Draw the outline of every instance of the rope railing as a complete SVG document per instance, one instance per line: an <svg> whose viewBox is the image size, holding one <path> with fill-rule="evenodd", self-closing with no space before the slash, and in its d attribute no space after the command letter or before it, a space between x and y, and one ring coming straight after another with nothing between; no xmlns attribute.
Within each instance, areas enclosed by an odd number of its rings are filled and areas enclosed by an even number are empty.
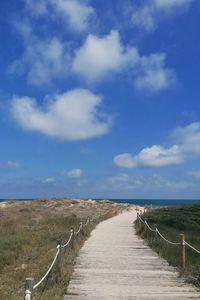
<svg viewBox="0 0 200 300"><path fill-rule="evenodd" d="M80 233L83 227L83 225L81 221L79 228L78 227L78 231L75 231L74 234L76 236Z"/></svg>
<svg viewBox="0 0 200 300"><path fill-rule="evenodd" d="M78 230L76 231L75 232L73 228L71 228L70 233L70 235L66 243L62 245L60 241L58 243L56 249L56 253L51 264L49 268L43 277L34 285L34 279L30 277L31 278L26 278L25 288L24 295L24 300L32 300L33 298L33 291L43 283L45 279L47 279L54 266L57 264L60 268L61 264L59 262L59 258L61 262L61 249L63 249L67 247L71 244L71 245L73 249L74 238L76 237L82 232L83 235L84 233L84 228L88 226L88 224L90 224L98 220L99 218L104 217L106 216L108 212L104 213L106 214L100 215L96 218L90 219L88 216L86 223L84 224L81 222L80 222Z"/></svg>
<svg viewBox="0 0 200 300"><path fill-rule="evenodd" d="M200 254L200 251L198 250L194 247L188 243L184 240L185 245L192 249L193 250L197 253Z"/></svg>
<svg viewBox="0 0 200 300"><path fill-rule="evenodd" d="M78 229L78 231L74 232L74 229L71 229L69 238L65 244L61 245L61 243L57 245L56 250L57 250L53 260L49 268L43 277L34 285L33 284L33 278L27 278L26 280L26 284L24 298L26 300L32 300L32 298L33 290L34 290L41 285L48 276L55 265L57 261L59 256L61 253L61 249L63 249L70 245L70 244L72 241L74 236L77 236L81 231L84 225L85 228L89 223L89 218L87 218L87 220L85 224L81 223Z"/></svg>
<svg viewBox="0 0 200 300"><path fill-rule="evenodd" d="M47 277L51 271L56 262L58 256L61 250L60 251L60 246L57 246L57 251L52 263L45 275L41 278L39 282L33 286L33 290L37 288Z"/></svg>
<svg viewBox="0 0 200 300"><path fill-rule="evenodd" d="M68 246L70 243L72 239L74 232L74 231L72 228L70 231L71 233L69 238L67 242L63 245L61 245L61 247L62 249Z"/></svg>
<svg viewBox="0 0 200 300"><path fill-rule="evenodd" d="M152 229L149 224L148 224L146 220L144 221L146 222L144 222L148 228L151 232L156 232L157 231L157 227L156 229Z"/></svg>
<svg viewBox="0 0 200 300"><path fill-rule="evenodd" d="M142 223L146 223L145 222L140 216L138 212L137 217Z"/></svg>
<svg viewBox="0 0 200 300"><path fill-rule="evenodd" d="M82 225L84 226L82 227L85 227L89 224L90 220L90 218L88 216L86 223Z"/></svg>
<svg viewBox="0 0 200 300"><path fill-rule="evenodd" d="M155 230L162 239L168 243L172 245L180 245L180 242L173 242L165 238L156 227L156 230Z"/></svg>
<svg viewBox="0 0 200 300"><path fill-rule="evenodd" d="M178 242L174 242L169 240L165 237L162 234L158 229L156 225L155 224L155 229L154 229L150 226L146 220L147 219L142 219L141 214L139 213L137 213L137 219L139 223L140 226L140 228L143 223L145 227L146 228L150 231L153 232L158 236L163 239L163 240L169 244L177 246L180 246L181 252L180 250L181 258L181 265L182 269L185 269L186 261L185 256L185 246L189 247L191 249L197 253L200 254L200 251L194 247L185 240L185 238L184 234L180 234L180 241Z"/></svg>

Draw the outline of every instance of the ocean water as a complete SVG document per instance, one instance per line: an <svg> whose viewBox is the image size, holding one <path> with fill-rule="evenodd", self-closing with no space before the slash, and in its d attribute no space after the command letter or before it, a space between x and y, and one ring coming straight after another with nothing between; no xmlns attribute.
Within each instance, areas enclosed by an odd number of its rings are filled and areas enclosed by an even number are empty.
<svg viewBox="0 0 200 300"><path fill-rule="evenodd" d="M187 199L189 200L183 199L185 200L177 199L173 199L175 200L169 199L148 199L108 199L117 203L125 203L134 204L142 206L153 207L159 207L172 206L179 205L196 204L200 204L200 200L195 200Z"/></svg>

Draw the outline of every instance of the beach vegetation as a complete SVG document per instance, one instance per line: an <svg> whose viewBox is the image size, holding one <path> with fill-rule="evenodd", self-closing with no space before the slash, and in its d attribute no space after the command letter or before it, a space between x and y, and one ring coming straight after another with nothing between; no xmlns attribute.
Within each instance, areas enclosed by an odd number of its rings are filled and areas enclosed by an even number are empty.
<svg viewBox="0 0 200 300"><path fill-rule="evenodd" d="M200 205L196 204L190 205L174 206L156 209L148 209L142 214L142 218L147 220L148 224L153 228L157 227L163 236L175 243L180 242L180 235L184 234L186 241L200 251ZM186 261L186 267L183 271L181 267L180 245L172 245L163 240L159 235L145 228L144 224L140 224L136 220L135 227L137 232L141 237L145 239L149 246L155 250L160 256L166 259L169 263L177 268L179 272L186 280L188 282L194 283L196 286L200 287L200 255L185 245Z"/></svg>
<svg viewBox="0 0 200 300"><path fill-rule="evenodd" d="M26 277L34 277L35 283L41 279L48 269L55 255L57 243L57 240L61 240L63 245L68 240L71 228L78 229L81 222L85 223L88 217L94 218L94 221L84 228L84 234L80 234L75 240L74 247L69 247L62 251L62 262L61 275L59 281L55 268L52 271L45 282L34 291L34 300L47 299L60 300L66 292L68 283L74 267L76 257L79 250L92 231L99 222L116 214L122 209L122 206L102 201L89 201L58 200L45 200L5 202L0 204L0 283L0 300L16 300L23 299L24 287Z"/></svg>

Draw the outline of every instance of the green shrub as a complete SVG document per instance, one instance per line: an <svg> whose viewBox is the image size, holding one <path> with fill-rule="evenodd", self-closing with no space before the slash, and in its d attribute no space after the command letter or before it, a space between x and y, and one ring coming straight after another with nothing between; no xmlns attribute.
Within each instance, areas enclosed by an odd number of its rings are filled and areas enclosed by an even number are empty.
<svg viewBox="0 0 200 300"><path fill-rule="evenodd" d="M164 208L148 210L142 217L147 219L147 221L152 228L156 224L159 230L165 238L173 242L180 242L180 234L184 233L186 241L196 248L200 250L200 205L186 205L182 206ZM200 254L198 254L191 249L186 246L186 268L183 273L183 271L180 267L181 263L180 258L180 246L168 244L155 233L145 229L144 225L139 228L139 224L136 220L135 225L137 233L143 237L148 243L150 247L154 249L159 255L163 257L172 265L178 268L180 274L184 275L187 281L195 283L194 284L200 287Z"/></svg>

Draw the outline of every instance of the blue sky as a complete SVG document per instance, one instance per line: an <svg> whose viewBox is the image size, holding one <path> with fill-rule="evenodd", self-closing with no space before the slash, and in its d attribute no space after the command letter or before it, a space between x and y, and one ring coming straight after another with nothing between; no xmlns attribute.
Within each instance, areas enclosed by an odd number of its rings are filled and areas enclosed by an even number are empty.
<svg viewBox="0 0 200 300"><path fill-rule="evenodd" d="M128 0L109 1L91 0L29 0L9 1L1 0L0 16L0 133L1 137L0 152L0 198L64 197L129 198L200 198L200 80L200 45L199 41L200 23L200 3L196 0L150 0L146 1Z"/></svg>

